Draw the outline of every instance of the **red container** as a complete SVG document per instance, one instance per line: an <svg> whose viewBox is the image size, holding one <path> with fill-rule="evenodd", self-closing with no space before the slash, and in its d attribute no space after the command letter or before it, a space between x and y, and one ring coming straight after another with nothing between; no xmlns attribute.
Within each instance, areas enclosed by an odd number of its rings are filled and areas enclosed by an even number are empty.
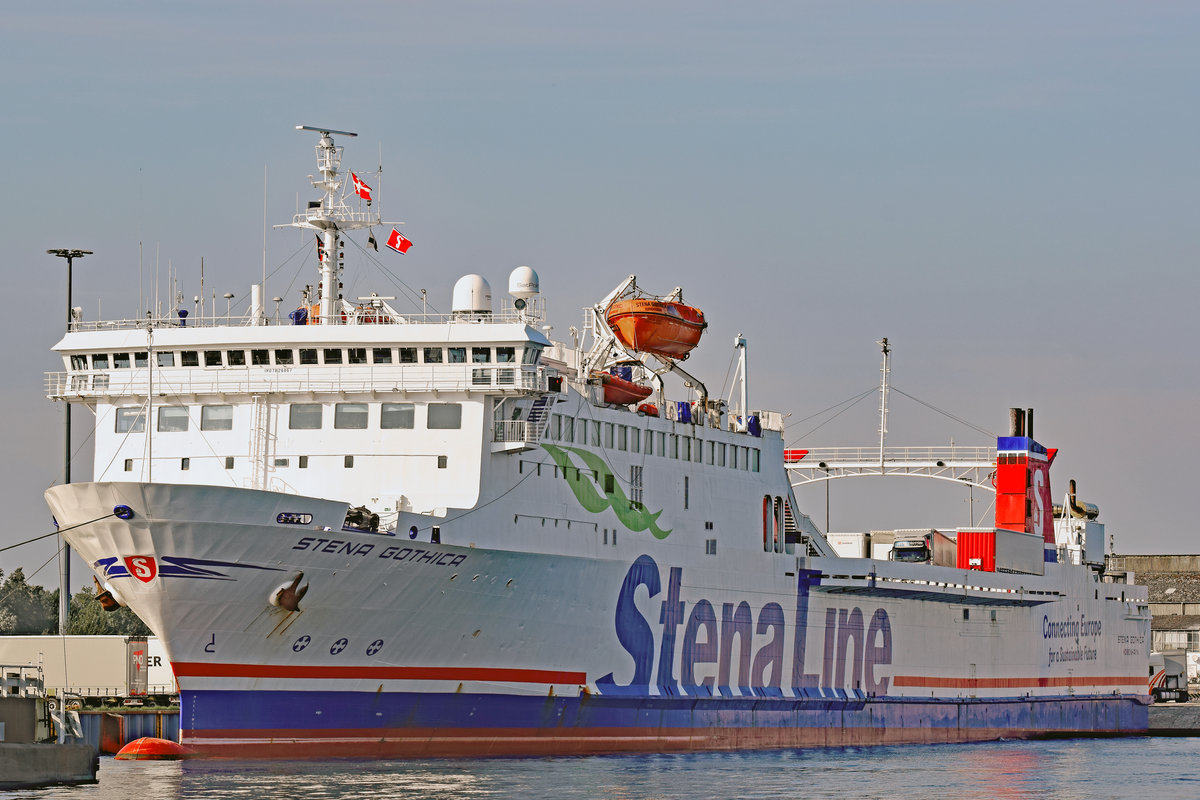
<svg viewBox="0 0 1200 800"><path fill-rule="evenodd" d="M982 531L968 530L960 530L957 534L957 568L962 569L972 569L991 572L995 572L995 548L996 544L995 531L989 530Z"/></svg>

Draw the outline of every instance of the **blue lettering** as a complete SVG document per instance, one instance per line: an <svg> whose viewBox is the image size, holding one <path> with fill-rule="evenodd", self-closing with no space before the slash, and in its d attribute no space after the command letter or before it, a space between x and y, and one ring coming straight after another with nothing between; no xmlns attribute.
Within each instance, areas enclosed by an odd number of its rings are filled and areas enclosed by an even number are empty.
<svg viewBox="0 0 1200 800"><path fill-rule="evenodd" d="M636 607L635 595L639 587L645 586L651 599L661 591L661 582L657 564L649 555L641 555L632 564L625 577L616 602L615 627L618 640L634 660L634 675L627 687L640 690L643 694L648 693L650 679L653 671L654 639L651 627ZM597 687L616 687L612 672L597 679Z"/></svg>
<svg viewBox="0 0 1200 800"><path fill-rule="evenodd" d="M732 603L724 603L722 607L722 619L720 637L720 657L718 683L724 693L732 684L731 666L733 643L735 635L739 642L739 652L737 678L737 684L745 696L751 694L750 683L750 668L753 643L753 619L749 604L742 600L735 609Z"/></svg>
<svg viewBox="0 0 1200 800"><path fill-rule="evenodd" d="M853 689L861 689L863 660L863 619L861 611L857 607L848 613L845 608L838 610L837 659L835 685L839 687L846 687L846 658L852 640L855 646L851 656Z"/></svg>
<svg viewBox="0 0 1200 800"><path fill-rule="evenodd" d="M820 572L815 570L798 570L798 577L795 628L795 637L793 645L792 685L797 696L803 696L803 689L818 687L818 675L804 672L807 640L809 603L811 587L820 584Z"/></svg>
<svg viewBox="0 0 1200 800"><path fill-rule="evenodd" d="M715 610L708 600L701 599L694 606L688 620L683 637L680 681L686 693L695 695L699 686L711 688L714 682L714 676L705 677L698 685L695 679L695 667L697 663L706 664L717 663L718 639ZM704 642L697 641L697 635L702 628L705 633Z"/></svg>
<svg viewBox="0 0 1200 800"><path fill-rule="evenodd" d="M876 610L869 625L866 640L865 667L866 691L874 695L886 694L891 680L886 677L876 678L875 671L876 666L892 664L892 635L888 613L882 608Z"/></svg>
<svg viewBox="0 0 1200 800"><path fill-rule="evenodd" d="M772 629L773 635L770 641L761 647L755 656L752 676L753 686L778 688L781 684L783 663L785 622L782 607L777 603L771 602L763 606L759 615L756 632L761 635ZM770 679L766 677L770 669Z"/></svg>
<svg viewBox="0 0 1200 800"><path fill-rule="evenodd" d="M657 683L664 694L676 694L678 688L673 673L676 633L676 629L683 621L684 604L679 598L682 580L682 568L673 566L670 570L667 598L662 602L659 621L663 628Z"/></svg>
<svg viewBox="0 0 1200 800"><path fill-rule="evenodd" d="M302 550L306 550L311 545L313 541L313 537L304 537L295 545L294 545L292 549Z"/></svg>

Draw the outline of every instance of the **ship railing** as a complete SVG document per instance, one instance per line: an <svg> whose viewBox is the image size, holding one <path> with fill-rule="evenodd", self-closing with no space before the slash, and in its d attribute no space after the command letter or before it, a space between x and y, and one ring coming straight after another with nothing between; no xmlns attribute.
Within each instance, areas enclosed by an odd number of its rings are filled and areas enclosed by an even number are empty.
<svg viewBox="0 0 1200 800"><path fill-rule="evenodd" d="M493 441L497 443L536 445L540 438L540 424L531 424L525 420L499 420L494 423L494 432Z"/></svg>
<svg viewBox="0 0 1200 800"><path fill-rule="evenodd" d="M801 449L785 448L783 462L793 486L845 478L883 476L915 476L967 484L989 491L995 490L992 480L996 462L996 449L989 447L970 446L928 447L891 446L883 448L867 446Z"/></svg>
<svg viewBox="0 0 1200 800"><path fill-rule="evenodd" d="M549 389L546 370L530 365L502 363L498 364L321 366L307 367L188 368L162 367L153 369L153 388L156 395L291 393L456 392L515 393L520 394L544 393ZM146 396L150 389L151 369L138 368L45 373L46 397L66 400L91 397Z"/></svg>
<svg viewBox="0 0 1200 800"><path fill-rule="evenodd" d="M372 211L356 211L344 204L339 204L333 212L320 208L316 208L295 214L291 223L295 226L318 227L323 229L324 225L315 226L310 224L314 221L322 222L327 220L364 225L380 224L378 214Z"/></svg>
<svg viewBox="0 0 1200 800"><path fill-rule="evenodd" d="M184 320L171 316L148 319L128 318L92 321L72 321L70 332L85 332L152 328L156 330L169 329L232 327L236 328L270 326L307 327L312 331L314 341L322 338L321 330L327 330L329 326L297 326L288 315L292 312L290 308L261 316L232 314L189 315ZM420 313L391 315L381 309L371 308L360 314L335 314L335 327L367 325L410 324L479 324L492 323L515 324L532 324L541 319L527 309L503 308L498 311L489 313L462 312L452 313Z"/></svg>

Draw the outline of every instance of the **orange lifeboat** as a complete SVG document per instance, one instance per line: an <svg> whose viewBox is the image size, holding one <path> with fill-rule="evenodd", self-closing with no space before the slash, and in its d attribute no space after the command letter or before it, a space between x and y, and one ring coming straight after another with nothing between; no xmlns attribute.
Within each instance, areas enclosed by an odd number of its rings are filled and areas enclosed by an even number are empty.
<svg viewBox="0 0 1200 800"><path fill-rule="evenodd" d="M651 387L636 383L621 377L607 373L601 373L599 377L603 384L604 403L615 405L627 405L639 402L649 396L653 391Z"/></svg>
<svg viewBox="0 0 1200 800"><path fill-rule="evenodd" d="M676 359L686 357L699 341L706 326L702 310L681 303L649 298L634 298L615 301L607 311L607 322L620 342L631 349Z"/></svg>

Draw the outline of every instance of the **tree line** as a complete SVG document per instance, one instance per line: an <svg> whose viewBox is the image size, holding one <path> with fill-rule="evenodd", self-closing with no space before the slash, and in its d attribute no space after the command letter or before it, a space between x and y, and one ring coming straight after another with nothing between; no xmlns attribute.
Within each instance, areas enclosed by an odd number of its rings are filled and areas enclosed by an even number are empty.
<svg viewBox="0 0 1200 800"><path fill-rule="evenodd" d="M0 571L0 635L41 635L58 633L60 591L56 589L50 591L27 580L22 568L18 567L6 576ZM71 596L65 633L72 635L95 635L114 634L132 636L148 636L153 634L143 621L126 607L110 613L103 610L92 588L84 588Z"/></svg>

